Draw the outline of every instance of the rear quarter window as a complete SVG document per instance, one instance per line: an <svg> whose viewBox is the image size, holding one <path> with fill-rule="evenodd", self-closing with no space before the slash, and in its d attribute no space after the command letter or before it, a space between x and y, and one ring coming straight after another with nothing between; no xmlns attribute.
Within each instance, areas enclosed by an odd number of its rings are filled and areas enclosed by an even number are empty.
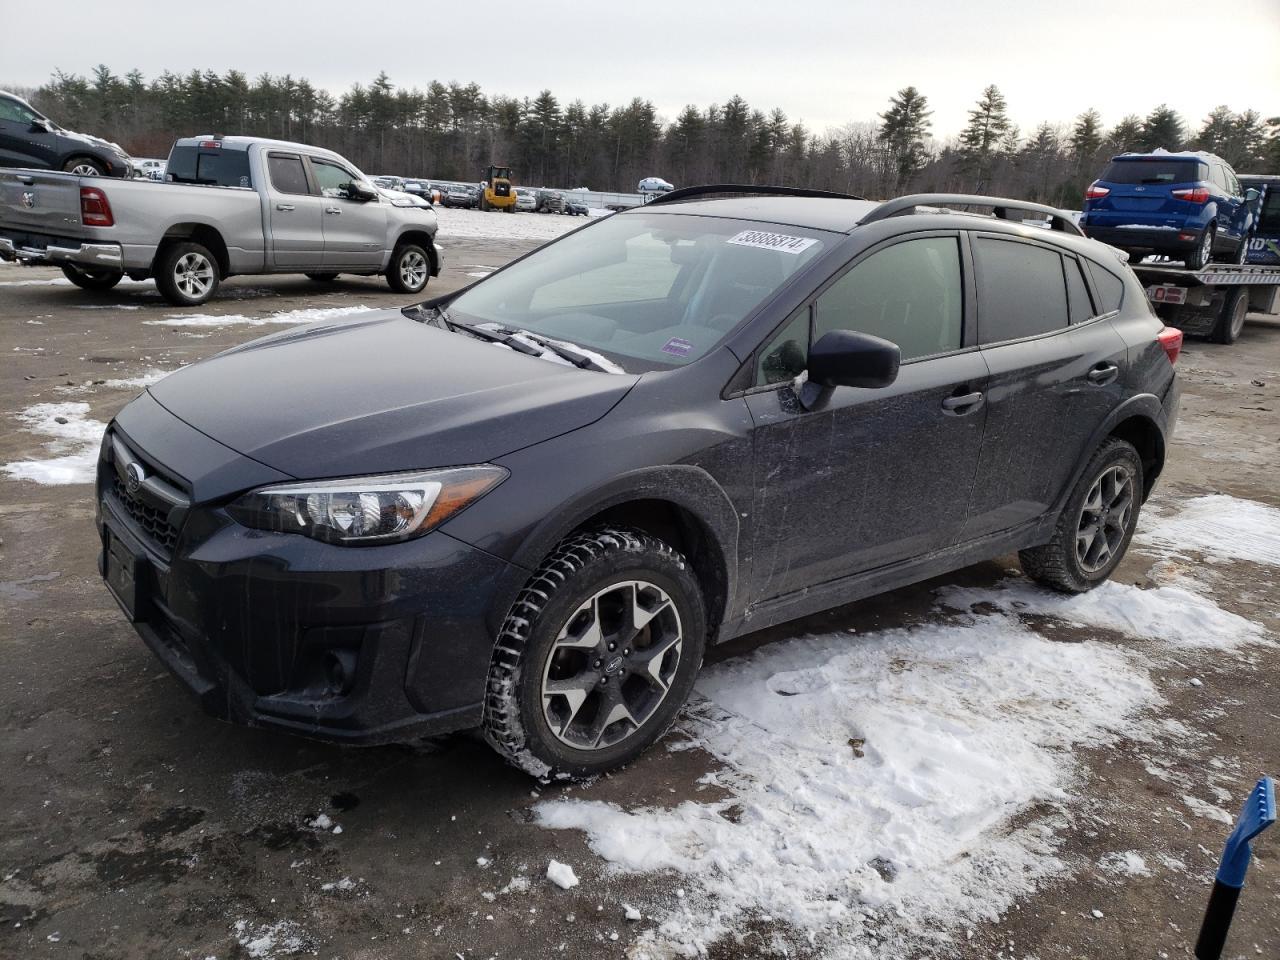
<svg viewBox="0 0 1280 960"><path fill-rule="evenodd" d="M1061 255L1052 249L1020 241L978 237L973 242L976 263L980 340L985 344L1024 338L1065 328L1069 321L1067 294Z"/></svg>
<svg viewBox="0 0 1280 960"><path fill-rule="evenodd" d="M1121 279L1107 269L1089 260L1084 261L1089 272L1098 295L1098 308L1100 313L1111 313L1119 310L1123 301L1124 283Z"/></svg>

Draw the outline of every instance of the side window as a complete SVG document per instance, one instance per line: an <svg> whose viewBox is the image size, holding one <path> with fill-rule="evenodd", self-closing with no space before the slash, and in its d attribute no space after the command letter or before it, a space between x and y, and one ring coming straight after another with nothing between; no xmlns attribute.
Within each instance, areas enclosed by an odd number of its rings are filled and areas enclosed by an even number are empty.
<svg viewBox="0 0 1280 960"><path fill-rule="evenodd" d="M277 192L289 194L309 194L309 188L302 160L297 156L292 156L271 154L268 158L268 168L272 185Z"/></svg>
<svg viewBox="0 0 1280 960"><path fill-rule="evenodd" d="M831 330L844 329L870 334L898 344L903 362L960 348L962 342L963 298L958 242L955 237L931 237L908 240L880 250L861 261L817 298L814 304L813 335L815 340Z"/></svg>
<svg viewBox="0 0 1280 960"><path fill-rule="evenodd" d="M1092 305L1087 285L1083 277L1079 263L1074 257L1063 257L1063 264L1066 275L1069 308L1070 324L1082 323L1097 314Z"/></svg>
<svg viewBox="0 0 1280 960"><path fill-rule="evenodd" d="M312 158L311 162L313 171L322 194L327 197L345 199L350 198L350 185L352 180L357 179L349 171L337 165L327 161Z"/></svg>
<svg viewBox="0 0 1280 960"><path fill-rule="evenodd" d="M792 380L806 368L810 329L810 310L806 308L785 326L758 354L755 385L765 385Z"/></svg>
<svg viewBox="0 0 1280 960"><path fill-rule="evenodd" d="M1244 191L1236 175L1232 169L1224 165L1229 191L1233 197L1242 197Z"/></svg>
<svg viewBox="0 0 1280 960"><path fill-rule="evenodd" d="M29 124L35 119L34 115L15 101L7 98L0 97L0 120Z"/></svg>
<svg viewBox="0 0 1280 960"><path fill-rule="evenodd" d="M1088 260L1084 261L1088 269L1099 298L1099 310L1103 313L1111 313L1119 310L1123 299L1124 289L1124 282L1108 270Z"/></svg>
<svg viewBox="0 0 1280 960"><path fill-rule="evenodd" d="M993 343L1023 338L1066 328L1069 316L1061 255L1052 249L1023 242L975 236L973 244L976 260L980 334L982 343Z"/></svg>

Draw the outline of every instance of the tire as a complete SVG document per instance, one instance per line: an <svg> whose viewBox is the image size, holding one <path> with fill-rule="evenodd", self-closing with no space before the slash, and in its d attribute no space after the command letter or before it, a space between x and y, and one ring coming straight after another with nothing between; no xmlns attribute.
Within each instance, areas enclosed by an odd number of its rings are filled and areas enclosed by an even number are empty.
<svg viewBox="0 0 1280 960"><path fill-rule="evenodd" d="M1241 238L1241 240L1233 256L1232 262L1237 265L1244 265L1247 261L1249 242L1247 237Z"/></svg>
<svg viewBox="0 0 1280 960"><path fill-rule="evenodd" d="M693 687L706 645L706 613L700 586L684 556L663 541L634 530L607 528L573 535L558 546L521 590L500 631L487 678L482 733L493 748L515 766L540 779L592 777L631 761L667 731ZM636 612L649 615L638 633L634 633ZM565 693L546 690L558 684Z"/></svg>
<svg viewBox="0 0 1280 960"><path fill-rule="evenodd" d="M335 272L309 272L304 275L312 281L324 283L330 282L336 279L339 274Z"/></svg>
<svg viewBox="0 0 1280 960"><path fill-rule="evenodd" d="M1210 222L1206 227L1193 250L1185 257L1185 264L1188 269L1195 270L1200 270L1212 261L1215 232L1214 222Z"/></svg>
<svg viewBox="0 0 1280 960"><path fill-rule="evenodd" d="M417 244L405 243L396 246L384 277L392 289L398 293L416 294L422 291L426 286L430 276L430 259L425 250Z"/></svg>
<svg viewBox="0 0 1280 960"><path fill-rule="evenodd" d="M63 171L82 176L106 176L106 168L101 162L89 157L80 156L68 159L62 167Z"/></svg>
<svg viewBox="0 0 1280 960"><path fill-rule="evenodd" d="M209 300L217 290L220 280L220 274L217 260L207 248L197 242L183 241L167 245L159 255L154 273L157 287L168 302L177 306L193 306L202 304Z"/></svg>
<svg viewBox="0 0 1280 960"><path fill-rule="evenodd" d="M1123 557L1136 528L1143 487L1143 466L1135 448L1125 440L1110 438L1094 452L1071 494L1048 543L1018 552L1020 563L1027 576L1045 586L1067 593L1082 593L1092 589L1108 578ZM1122 503L1125 495L1119 484L1108 484L1108 478L1118 473L1124 477L1127 487L1127 504L1118 518L1115 504Z"/></svg>
<svg viewBox="0 0 1280 960"><path fill-rule="evenodd" d="M61 269L65 277L75 285L83 289L94 291L104 291L115 287L123 277L123 271L100 268L91 268L70 264L62 264Z"/></svg>
<svg viewBox="0 0 1280 960"><path fill-rule="evenodd" d="M1249 307L1249 297L1247 288L1239 287L1230 292L1225 299L1218 319L1209 338L1214 342L1221 344L1232 344L1238 339L1243 331Z"/></svg>

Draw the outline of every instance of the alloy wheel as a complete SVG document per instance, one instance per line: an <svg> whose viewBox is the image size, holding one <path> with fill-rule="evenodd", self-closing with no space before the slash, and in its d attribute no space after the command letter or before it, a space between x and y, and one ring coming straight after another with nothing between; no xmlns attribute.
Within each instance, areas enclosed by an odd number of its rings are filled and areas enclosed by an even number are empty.
<svg viewBox="0 0 1280 960"><path fill-rule="evenodd" d="M214 271L212 263L204 255L194 252L189 252L180 257L175 264L173 273L176 286L185 297L194 300L206 295L214 282Z"/></svg>
<svg viewBox="0 0 1280 960"><path fill-rule="evenodd" d="M416 289L425 283L428 270L426 259L421 253L415 250L409 250L401 258L399 264L399 272L402 283L412 289Z"/></svg>
<svg viewBox="0 0 1280 960"><path fill-rule="evenodd" d="M1232 313L1229 319L1230 338L1232 342L1239 338L1244 328L1249 307L1249 296L1242 290L1236 296L1232 305Z"/></svg>
<svg viewBox="0 0 1280 960"><path fill-rule="evenodd" d="M540 693L544 717L551 731L560 741L578 750L598 750L617 745L640 729L664 701L679 667L683 638L681 618L669 594L649 581L629 580L610 584L584 601L568 618L558 634L545 663Z"/></svg>
<svg viewBox="0 0 1280 960"><path fill-rule="evenodd" d="M1119 550L1127 534L1134 508L1134 493L1133 474L1125 465L1114 465L1105 469L1093 483L1083 503L1076 539L1076 554L1080 567L1087 573L1096 573L1108 565Z"/></svg>
<svg viewBox="0 0 1280 960"><path fill-rule="evenodd" d="M73 175L82 176L96 176L100 175L98 168L91 164L87 163L77 163L70 171Z"/></svg>
<svg viewBox="0 0 1280 960"><path fill-rule="evenodd" d="M1214 230L1212 224L1205 229L1201 244L1199 260L1202 266L1206 266L1211 262L1213 253Z"/></svg>

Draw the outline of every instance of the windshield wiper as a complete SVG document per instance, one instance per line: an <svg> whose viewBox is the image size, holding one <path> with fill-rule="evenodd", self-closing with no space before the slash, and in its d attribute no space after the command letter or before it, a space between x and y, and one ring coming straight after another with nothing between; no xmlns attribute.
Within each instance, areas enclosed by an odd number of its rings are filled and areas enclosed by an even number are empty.
<svg viewBox="0 0 1280 960"><path fill-rule="evenodd" d="M523 329L517 329L512 332L535 342L581 369L590 369L602 372L612 373L617 371L605 366L593 357L561 342L555 341Z"/></svg>
<svg viewBox="0 0 1280 960"><path fill-rule="evenodd" d="M507 328L495 324L491 327L473 325L450 318L442 306L428 308L419 306L415 308L417 318L426 322L435 322L440 328L451 331L460 330L487 340L503 344L520 353L532 356L540 356L545 352L551 352L579 368L611 373L616 371L602 364L594 358L571 347L520 328Z"/></svg>

